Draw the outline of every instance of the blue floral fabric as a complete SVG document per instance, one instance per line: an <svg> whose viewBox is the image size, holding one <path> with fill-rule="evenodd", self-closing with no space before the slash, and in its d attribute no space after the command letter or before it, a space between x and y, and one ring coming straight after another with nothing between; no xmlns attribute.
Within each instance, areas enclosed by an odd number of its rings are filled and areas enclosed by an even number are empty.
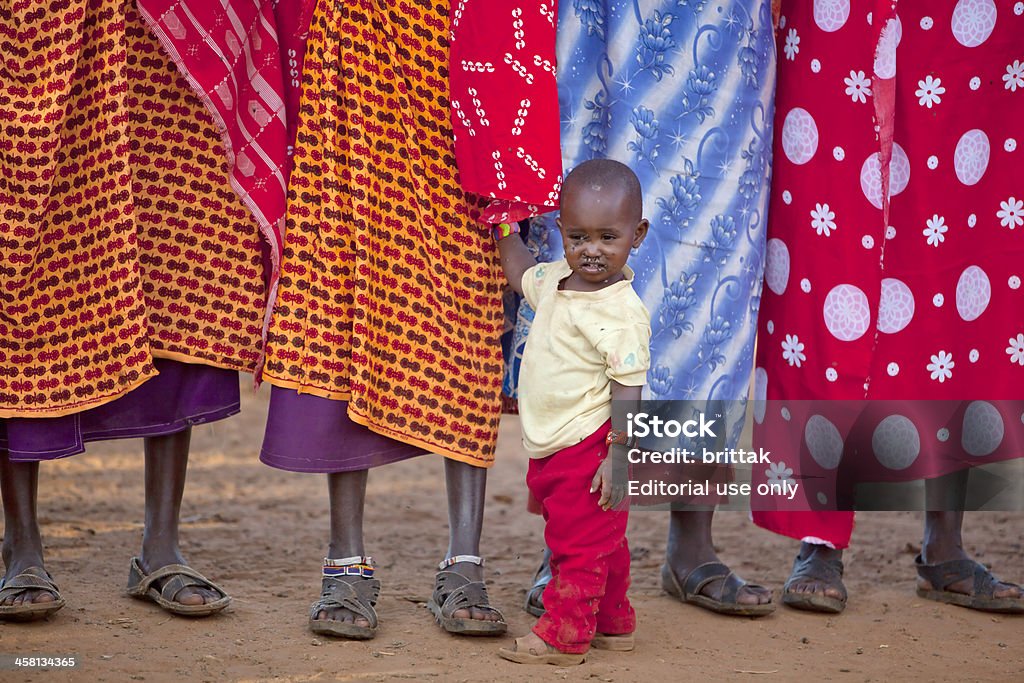
<svg viewBox="0 0 1024 683"><path fill-rule="evenodd" d="M563 0L560 4L557 51L563 163L566 172L587 159L607 157L631 165L644 189L644 210L651 223L651 233L629 261L636 273L634 286L652 315L651 366L644 398L726 402L732 409L729 441L734 444L740 433L751 371L764 261L766 214L770 168L775 61L770 0L651 0L641 1ZM562 258L562 244L552 213L533 220L528 241L541 261ZM518 313L505 392L514 396L517 366L533 314L523 306Z"/></svg>

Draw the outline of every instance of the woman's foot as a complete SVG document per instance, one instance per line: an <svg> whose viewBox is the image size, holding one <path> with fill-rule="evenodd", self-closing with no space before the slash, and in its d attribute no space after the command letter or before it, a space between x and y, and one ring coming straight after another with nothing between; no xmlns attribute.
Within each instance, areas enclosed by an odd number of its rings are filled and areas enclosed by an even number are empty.
<svg viewBox="0 0 1024 683"><path fill-rule="evenodd" d="M370 639L375 636L378 623L375 607L379 598L381 584L377 578L355 575L340 575L323 577L321 596L311 609L310 618L310 628L314 633L338 637L363 640Z"/></svg>
<svg viewBox="0 0 1024 683"><path fill-rule="evenodd" d="M921 555L915 560L918 576L917 595L929 599L974 609L1007 613L1024 613L1024 589L1017 585L999 580L984 566L974 561L963 549L962 534L963 512L944 506L962 504L966 483L966 472L958 472L940 479L927 481L926 492L938 508L926 512L924 535Z"/></svg>
<svg viewBox="0 0 1024 683"><path fill-rule="evenodd" d="M472 636L502 636L507 630L507 626L500 612L491 606L482 574L483 559L475 555L457 555L440 563L435 579L435 586L427 606L441 627L450 634Z"/></svg>
<svg viewBox="0 0 1024 683"><path fill-rule="evenodd" d="M163 567L175 564L189 566L177 547L148 547L144 542L142 553L139 557L139 564L144 574L148 575ZM214 603L223 597L220 593L208 587L190 585L183 587L175 593L171 599L176 602L186 606L197 606ZM154 586L158 591L162 591L165 581L170 580L174 577L169 577L154 582Z"/></svg>
<svg viewBox="0 0 1024 683"><path fill-rule="evenodd" d="M59 609L64 603L44 566L42 541L38 523L36 507L38 484L39 462L21 463L12 462L7 451L0 448L0 495L5 523L2 546L0 550L6 570L3 580L4 589L0 595L0 611L4 620L19 620L42 618Z"/></svg>
<svg viewBox="0 0 1024 683"><path fill-rule="evenodd" d="M335 606L333 607L322 607L317 611L313 617L313 621L331 621L354 625L360 628L371 628L371 624L370 620L363 616L345 608ZM338 579L347 583L352 583L367 580L360 577L344 577Z"/></svg>
<svg viewBox="0 0 1024 683"><path fill-rule="evenodd" d="M503 621L502 616L495 608L477 606L473 606L468 608L455 610L452 614L453 618L493 622ZM483 582L484 578L483 567L470 562L459 562L445 569L461 575L473 582Z"/></svg>
<svg viewBox="0 0 1024 683"><path fill-rule="evenodd" d="M959 545L945 546L938 544L926 545L915 561L918 574L917 594L924 598L973 609L1009 613L1024 613L1024 590L1021 586L999 580L989 569L973 560Z"/></svg>
<svg viewBox="0 0 1024 683"><path fill-rule="evenodd" d="M823 545L802 543L789 578L783 589L783 603L793 608L828 613L840 613L845 607L848 595L842 580L843 573L842 552Z"/></svg>
<svg viewBox="0 0 1024 683"><path fill-rule="evenodd" d="M670 529L666 553L666 565L682 589L686 580L696 568L713 563L721 564L713 545L711 536L712 512L672 512L670 520ZM735 589L735 597L732 601L734 605L770 612L765 606L772 604L772 592L769 588L741 581L742 585ZM697 593L711 601L700 605L718 612L710 605L716 602L716 597L733 592L727 584L737 578L729 572L718 572L720 577L703 584Z"/></svg>
<svg viewBox="0 0 1024 683"><path fill-rule="evenodd" d="M4 586L29 570L38 569L45 571L41 549L25 548L16 549L5 541L2 553L6 570L3 580ZM9 591L0 600L0 607L18 607L23 605L34 604L40 605L60 601L60 596L56 592L43 588L25 588Z"/></svg>

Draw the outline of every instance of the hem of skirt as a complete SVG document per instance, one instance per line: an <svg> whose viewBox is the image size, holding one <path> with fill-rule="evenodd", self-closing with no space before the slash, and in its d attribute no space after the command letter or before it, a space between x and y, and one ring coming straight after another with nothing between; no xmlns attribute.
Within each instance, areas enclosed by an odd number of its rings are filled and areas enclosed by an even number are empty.
<svg viewBox="0 0 1024 683"><path fill-rule="evenodd" d="M492 467L495 459L486 460L463 453L456 452L442 445L426 441L402 432L395 431L371 422L369 418L354 411L350 404L348 415L351 420L376 433L445 457L477 467L486 468ZM351 401L351 392L338 392L312 387L290 380L277 378L264 373L264 380L273 386L294 390L300 394L305 393L333 400Z"/></svg>
<svg viewBox="0 0 1024 683"><path fill-rule="evenodd" d="M104 405L122 397L140 386L145 382L156 377L159 373L154 369L152 373L144 376L135 382L120 389L116 393L56 408L23 409L9 408L0 408L0 418L38 418L61 417L78 413Z"/></svg>
<svg viewBox="0 0 1024 683"><path fill-rule="evenodd" d="M365 464L361 461L355 464L341 466L335 461L321 460L311 464L302 465L291 463L296 462L310 463L310 460L302 460L273 454L265 449L261 449L259 459L263 464L276 469L289 472L308 474L331 474L367 470L425 455L428 451L408 452L398 457L376 464ZM378 451L374 455L379 456L392 451ZM365 460L372 461L379 458L369 457ZM399 447L392 450L404 450Z"/></svg>
<svg viewBox="0 0 1024 683"><path fill-rule="evenodd" d="M218 421L240 413L240 401L226 406L202 413L194 414L163 424L98 430L92 433L84 432L80 433L81 439L72 446L65 449L44 452L8 451L10 461L15 462L36 462L60 459L84 453L86 443L111 440L164 436L177 433L194 426ZM34 454L39 457L26 457Z"/></svg>
<svg viewBox="0 0 1024 683"><path fill-rule="evenodd" d="M194 365L202 365L241 372L252 373L255 367L255 359L251 362L237 361L226 361L217 359L207 358L181 352L162 349L152 349L151 353L154 358L159 358Z"/></svg>
<svg viewBox="0 0 1024 683"><path fill-rule="evenodd" d="M299 394L309 394L315 396L332 400L343 401L347 401L351 400L351 391L335 391L307 385L291 380L275 377L267 374L265 369L262 380L271 385L286 389L290 389L294 390Z"/></svg>
<svg viewBox="0 0 1024 683"><path fill-rule="evenodd" d="M463 453L456 452L442 445L422 440L404 433L398 432L370 422L368 418L351 409L351 403L348 416L352 421L358 423L376 433L423 449L447 458L485 469L492 467L495 459L486 460Z"/></svg>

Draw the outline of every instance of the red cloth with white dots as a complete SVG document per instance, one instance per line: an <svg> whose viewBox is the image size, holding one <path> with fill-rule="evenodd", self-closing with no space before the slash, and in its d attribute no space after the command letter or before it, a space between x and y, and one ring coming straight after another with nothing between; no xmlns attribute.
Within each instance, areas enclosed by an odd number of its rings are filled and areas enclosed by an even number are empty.
<svg viewBox="0 0 1024 683"><path fill-rule="evenodd" d="M1024 186L1021 173L1024 133L1024 3L1007 0L945 0L930 2L859 0L783 1L777 36L779 54L773 182L769 219L765 291L761 301L755 390L758 398L768 398L767 410L755 411L755 444L797 461L810 508L829 505L828 492L810 490L859 457L878 481L930 478L969 465L1020 456L1024 448L1021 400L1024 392ZM842 547L849 539L853 513L805 514L754 512L756 523L795 538L814 537ZM830 416L828 402L815 409L788 410L785 401L946 399L965 402L959 411L929 411L917 402L844 422Z"/></svg>

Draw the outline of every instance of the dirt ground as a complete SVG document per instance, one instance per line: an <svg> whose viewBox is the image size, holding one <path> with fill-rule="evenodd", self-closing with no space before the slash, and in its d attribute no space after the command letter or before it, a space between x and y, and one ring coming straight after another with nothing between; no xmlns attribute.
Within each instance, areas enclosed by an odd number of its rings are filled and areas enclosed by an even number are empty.
<svg viewBox="0 0 1024 683"><path fill-rule="evenodd" d="M76 655L81 663L75 671L0 671L0 681L341 681L407 679L470 681L549 679L612 681L702 680L777 681L1024 681L1024 619L976 613L915 598L912 560L920 541L921 515L910 513L862 514L846 563L850 603L844 615L832 618L782 609L762 620L727 618L674 602L660 591L658 579L667 527L664 513L634 513L629 537L634 551L632 596L640 619L635 653L594 652L585 665L568 669L521 667L497 658L496 649L529 628L533 619L519 609L541 549L542 521L525 513L525 458L518 453L518 420L511 416L503 422L497 463L491 472L483 547L488 563L491 597L510 622L511 636L500 639L457 639L439 630L423 604L430 594L434 566L446 548L446 518L441 459L427 455L370 474L366 537L384 585L379 609L381 629L373 642L324 641L306 630L307 610L319 590L319 567L329 531L324 477L278 472L257 462L269 392L244 389L242 415L195 430L189 480L182 514L184 551L193 565L223 585L235 600L225 614L193 622L124 596L129 560L141 543L143 501L141 441L93 443L86 454L42 466L40 508L49 569L62 589L68 605L47 623L0 626L0 654ZM796 544L755 529L743 513L721 513L716 521L715 538L723 558L745 577L779 589L790 566ZM970 551L1008 580L1024 581L1024 513L976 513L968 516L965 539Z"/></svg>

